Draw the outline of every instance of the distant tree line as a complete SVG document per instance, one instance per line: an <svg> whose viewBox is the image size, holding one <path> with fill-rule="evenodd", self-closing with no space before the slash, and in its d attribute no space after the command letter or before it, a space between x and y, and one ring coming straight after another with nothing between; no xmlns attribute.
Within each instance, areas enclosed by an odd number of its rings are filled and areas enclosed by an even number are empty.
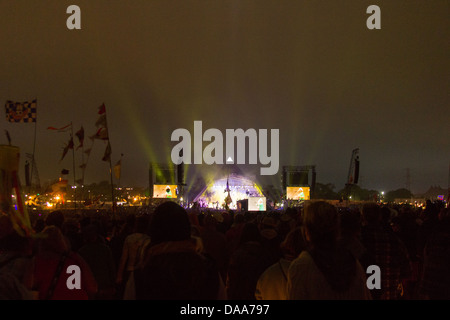
<svg viewBox="0 0 450 320"><path fill-rule="evenodd" d="M315 199L336 200L347 199L351 197L351 200L360 201L375 201L380 200L380 192L376 190L371 190L362 188L357 185L352 185L346 188L336 191L335 185L331 183L323 184L325 183L316 183L313 198ZM415 196L410 192L410 191L404 188L399 189L386 192L383 196L383 201L388 202L392 202L396 199L409 199Z"/></svg>

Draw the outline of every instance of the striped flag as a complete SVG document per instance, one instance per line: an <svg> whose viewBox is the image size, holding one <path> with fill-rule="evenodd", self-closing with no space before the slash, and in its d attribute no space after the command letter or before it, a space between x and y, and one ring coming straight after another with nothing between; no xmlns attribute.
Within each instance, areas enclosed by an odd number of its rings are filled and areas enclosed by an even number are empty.
<svg viewBox="0 0 450 320"><path fill-rule="evenodd" d="M23 123L31 123L36 122L37 116L37 99L35 99L30 102L14 102L10 100L6 101L5 107L6 115L6 119L8 122Z"/></svg>
<svg viewBox="0 0 450 320"><path fill-rule="evenodd" d="M51 130L59 132L65 132L69 131L72 127L72 123L69 123L69 124L63 127L59 128L58 128L51 126L47 127L48 130Z"/></svg>

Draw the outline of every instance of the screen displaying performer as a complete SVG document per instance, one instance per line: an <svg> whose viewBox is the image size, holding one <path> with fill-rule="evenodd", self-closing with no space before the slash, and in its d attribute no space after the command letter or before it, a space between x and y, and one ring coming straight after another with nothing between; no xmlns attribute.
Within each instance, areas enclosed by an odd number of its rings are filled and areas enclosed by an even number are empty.
<svg viewBox="0 0 450 320"><path fill-rule="evenodd" d="M248 200L248 211L266 211L266 198L264 197L249 197Z"/></svg>
<svg viewBox="0 0 450 320"><path fill-rule="evenodd" d="M288 200L310 200L310 187L287 187L286 194L287 201Z"/></svg>
<svg viewBox="0 0 450 320"><path fill-rule="evenodd" d="M177 185L154 185L153 190L153 198L170 198L174 199L177 198Z"/></svg>

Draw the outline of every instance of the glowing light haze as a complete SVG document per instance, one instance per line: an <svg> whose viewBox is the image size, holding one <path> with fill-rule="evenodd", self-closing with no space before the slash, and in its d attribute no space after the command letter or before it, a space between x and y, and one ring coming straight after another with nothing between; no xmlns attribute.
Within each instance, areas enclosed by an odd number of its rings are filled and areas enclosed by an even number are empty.
<svg viewBox="0 0 450 320"><path fill-rule="evenodd" d="M113 162L118 161L123 152L121 184L147 187L149 161L170 161L171 134L177 127L192 130L194 121L201 120L205 128L280 129L280 169L285 165L316 165L318 182L331 182L341 189L346 180L352 150L359 147L361 164L361 187L382 190L390 190L405 187L406 169L410 169L412 192L424 192L431 184L447 188L450 156L449 130L450 46L450 2L446 0L377 1L247 0L200 1L184 0L145 1L77 0L73 2L81 8L81 30L68 30L66 26L68 1L0 1L0 41L0 100L3 106L6 100L25 101L38 98L38 108L36 157L41 183L57 178L63 167L72 171L71 155L58 163L69 135L47 131L48 126L62 127L72 121L76 132L83 125L87 136L94 133L98 106L105 102L111 141ZM6 143L5 130L9 131L13 144L19 146L23 154L33 152L34 125L8 123L2 119L0 143ZM109 164L101 160L106 145L96 141L85 172L85 183L109 180ZM381 8L381 30L368 30L366 8L374 3ZM81 164L81 155L76 153L77 166Z"/></svg>

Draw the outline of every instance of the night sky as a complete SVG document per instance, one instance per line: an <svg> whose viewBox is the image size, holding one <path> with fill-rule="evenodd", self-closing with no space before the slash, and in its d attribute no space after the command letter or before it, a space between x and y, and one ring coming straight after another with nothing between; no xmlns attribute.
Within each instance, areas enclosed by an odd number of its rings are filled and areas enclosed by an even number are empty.
<svg viewBox="0 0 450 320"><path fill-rule="evenodd" d="M37 98L36 149L35 154L41 185L58 178L62 169L69 169L72 183L72 152L59 162L64 146L70 135L47 130L48 126L62 127L72 122L74 133L83 125L86 137L85 145L90 146L89 136L95 133L98 107L105 103L114 165L123 153L121 185L148 187L148 163L170 161L170 152L175 143L170 141L172 130L185 127L193 134L193 120L203 120L203 128L232 129L280 129L280 175L282 165L316 165L318 182L335 184L337 189L342 189L346 181L352 149L360 148L360 187L386 191L405 187L408 168L412 192L425 192L432 184L447 188L450 156L450 89L450 4L448 0L393 1L333 0L230 0L224 1L162 0L26 1L0 0L0 100L27 101ZM33 151L35 124L8 123L3 116L0 143L7 144L4 129L9 131L13 144L20 147L24 163L26 154ZM106 144L96 139L85 172L85 184L109 179L109 163L101 161ZM368 30L366 7L376 3L381 9L381 30ZM81 8L81 30L68 30L66 8L74 3ZM77 179L81 174L82 154L78 149L75 156ZM279 184L279 176L268 177L268 183ZM259 172L260 164L246 169ZM212 168L195 166L205 172Z"/></svg>

